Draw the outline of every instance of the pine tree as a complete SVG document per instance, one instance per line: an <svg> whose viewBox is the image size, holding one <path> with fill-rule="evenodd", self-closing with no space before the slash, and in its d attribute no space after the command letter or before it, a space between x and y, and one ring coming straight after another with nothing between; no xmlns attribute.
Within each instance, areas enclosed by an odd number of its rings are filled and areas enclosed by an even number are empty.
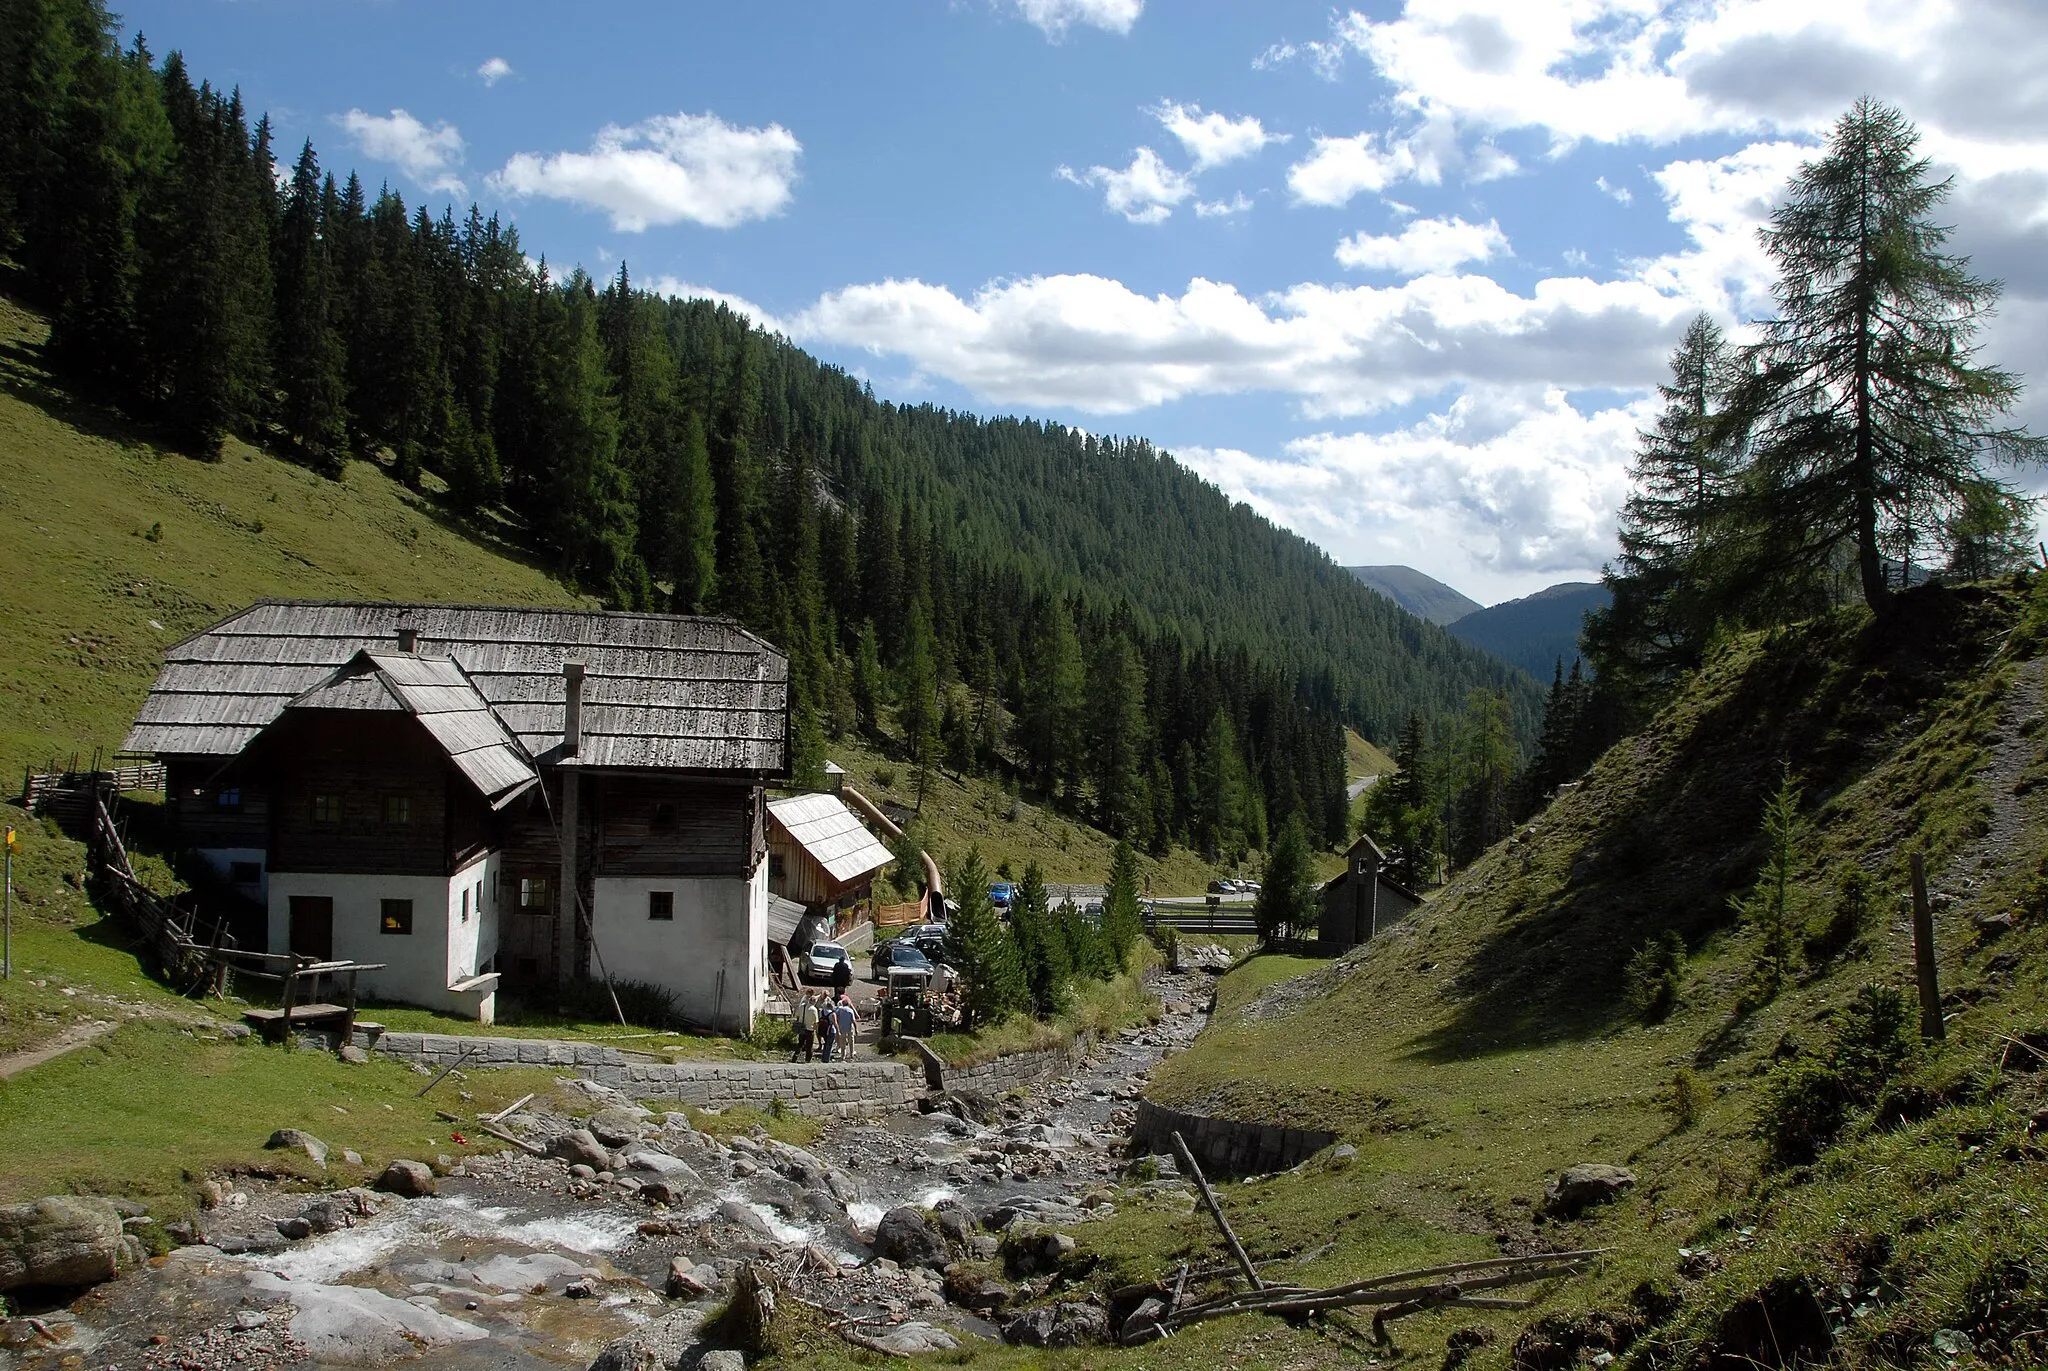
<svg viewBox="0 0 2048 1371"><path fill-rule="evenodd" d="M963 999L968 1029L991 1025L1028 1006L1029 996L1015 939L999 917L990 899L988 872L977 849L971 849L947 881L958 906L947 924L946 955L965 983Z"/></svg>
<svg viewBox="0 0 2048 1371"><path fill-rule="evenodd" d="M1130 952L1144 930L1140 902L1140 884L1137 852L1127 838L1118 842L1113 853L1110 879L1103 905L1101 936L1110 966L1115 972L1128 969Z"/></svg>
<svg viewBox="0 0 2048 1371"><path fill-rule="evenodd" d="M1086 676L1087 745L1090 777L1094 787L1097 825L1113 835L1144 840L1151 802L1146 787L1148 752L1144 669L1127 637L1113 629L1098 645Z"/></svg>
<svg viewBox="0 0 2048 1371"><path fill-rule="evenodd" d="M921 601L912 606L900 688L900 721L911 763L915 769L916 807L921 814L932 768L938 762L941 721L938 672L929 617Z"/></svg>
<svg viewBox="0 0 2048 1371"><path fill-rule="evenodd" d="M879 736L879 711L886 693L885 678L880 658L879 639L873 620L866 620L860 625L853 658L852 691L857 727L871 736Z"/></svg>
<svg viewBox="0 0 2048 1371"><path fill-rule="evenodd" d="M1826 564L1844 544L1853 551L1862 597L1876 609L1890 593L1880 548L1887 535L1928 514L1937 520L1951 516L1985 480L1984 461L2039 462L2048 444L2019 428L1999 425L2021 396L2021 381L2011 372L1976 364L1976 333L2000 294L1997 283L1970 275L1967 260L1945 251L1949 232L1933 218L1952 190L1917 153L1918 132L1900 111L1864 97L1838 122L1821 157L1800 167L1761 240L1781 272L1775 294L1780 309L1759 348L1760 382L1750 406L1757 414L1758 520L1775 563L1794 570Z"/></svg>
<svg viewBox="0 0 2048 1371"><path fill-rule="evenodd" d="M1283 823L1268 858L1254 906L1254 920L1262 937L1299 937L1316 927L1321 909L1320 888L1314 877L1312 853L1305 826L1298 812L1290 815Z"/></svg>
<svg viewBox="0 0 2048 1371"><path fill-rule="evenodd" d="M1743 922L1757 929L1757 953L1751 976L1751 991L1765 1002L1774 997L1793 968L1796 935L1802 921L1798 889L1792 879L1800 857L1800 791L1788 767L1783 768L1780 783L1765 804L1761 825L1766 855L1756 883L1747 895L1731 902L1732 910Z"/></svg>
<svg viewBox="0 0 2048 1371"><path fill-rule="evenodd" d="M1453 855L1459 865L1468 864L1508 833L1513 817L1512 789L1517 752L1505 693L1495 690L1475 690L1469 698L1466 710L1460 721L1459 780L1454 807Z"/></svg>
<svg viewBox="0 0 2048 1371"><path fill-rule="evenodd" d="M1019 728L1029 772L1049 795L1057 788L1071 796L1077 790L1081 753L1079 735L1084 703L1085 674L1072 617L1063 601L1052 599L1043 608L1032 652L1033 668L1027 678Z"/></svg>
<svg viewBox="0 0 2048 1371"><path fill-rule="evenodd" d="M321 176L311 141L307 140L295 165L281 220L276 266L278 331L277 377L282 393L281 425L303 462L326 475L339 475L347 454L345 353L336 327L333 271L322 229Z"/></svg>
<svg viewBox="0 0 2048 1371"><path fill-rule="evenodd" d="M676 469L671 479L672 501L669 510L663 568L671 584L671 609L686 613L701 613L714 601L717 592L716 559L716 501L707 442L701 417L690 411L683 419L680 443L672 454Z"/></svg>
<svg viewBox="0 0 2048 1371"><path fill-rule="evenodd" d="M1403 884L1417 886L1434 882L1440 869L1443 833L1436 760L1430 748L1428 732L1419 713L1409 716L1394 753L1398 769L1369 790L1365 828L1388 854L1391 875Z"/></svg>

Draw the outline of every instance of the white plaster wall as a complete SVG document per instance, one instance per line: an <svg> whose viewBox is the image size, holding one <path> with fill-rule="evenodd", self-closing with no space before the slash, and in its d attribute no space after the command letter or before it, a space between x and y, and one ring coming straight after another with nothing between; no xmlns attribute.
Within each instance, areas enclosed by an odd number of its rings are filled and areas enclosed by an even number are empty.
<svg viewBox="0 0 2048 1371"><path fill-rule="evenodd" d="M592 919L599 957L614 979L645 981L671 991L682 1015L723 1032L748 1032L765 996L766 862L749 878L603 877L594 882ZM672 891L674 919L662 922L648 918L649 892ZM719 972L725 973L721 1007Z"/></svg>
<svg viewBox="0 0 2048 1371"><path fill-rule="evenodd" d="M489 870L498 857L494 854L474 862L456 877L271 872L268 881L268 950L279 953L289 951L290 901L293 896L325 896L333 899L333 952L336 959L385 964L385 969L361 974L357 984L362 995L470 1016L481 1012L476 994L450 994L449 983L474 973L486 937L495 951L495 915L489 911ZM388 898L413 900L413 923L410 935L381 933L381 901ZM472 889L479 878L485 880L486 914L473 913L466 929L459 924L460 891L465 885ZM483 929L486 919L493 925L488 936Z"/></svg>
<svg viewBox="0 0 2048 1371"><path fill-rule="evenodd" d="M201 848L193 851L213 868L221 880L228 881L233 863L247 862L256 864L261 874L256 885L238 885L237 889L251 893L259 903L267 902L267 881L268 875L267 850L260 848Z"/></svg>
<svg viewBox="0 0 2048 1371"><path fill-rule="evenodd" d="M446 907L446 985L471 976L498 951L498 910L493 894L498 882L500 854L491 851L473 860L449 880ZM462 920L464 891L470 895L468 923Z"/></svg>

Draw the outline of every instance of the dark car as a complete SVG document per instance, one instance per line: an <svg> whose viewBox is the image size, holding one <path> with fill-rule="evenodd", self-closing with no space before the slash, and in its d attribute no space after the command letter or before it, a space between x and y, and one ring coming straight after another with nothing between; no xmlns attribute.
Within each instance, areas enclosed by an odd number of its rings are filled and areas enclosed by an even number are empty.
<svg viewBox="0 0 2048 1371"><path fill-rule="evenodd" d="M871 979L877 982L885 982L889 970L896 967L930 971L931 963L924 953L908 940L899 938L877 946L871 957Z"/></svg>
<svg viewBox="0 0 2048 1371"><path fill-rule="evenodd" d="M912 946L934 963L947 960L946 940L943 934L934 934L914 932L898 940Z"/></svg>

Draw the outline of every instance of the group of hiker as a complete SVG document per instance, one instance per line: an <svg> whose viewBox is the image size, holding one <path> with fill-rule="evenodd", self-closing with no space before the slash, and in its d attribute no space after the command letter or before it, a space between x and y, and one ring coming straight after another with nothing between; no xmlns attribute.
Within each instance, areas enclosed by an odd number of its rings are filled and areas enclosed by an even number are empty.
<svg viewBox="0 0 2048 1371"><path fill-rule="evenodd" d="M812 1061L814 1050L827 1062L851 1059L857 1039L858 1014L847 990L843 988L837 992L836 1001L823 992L811 992L804 995L798 1005L794 1018L797 1042L790 1061Z"/></svg>

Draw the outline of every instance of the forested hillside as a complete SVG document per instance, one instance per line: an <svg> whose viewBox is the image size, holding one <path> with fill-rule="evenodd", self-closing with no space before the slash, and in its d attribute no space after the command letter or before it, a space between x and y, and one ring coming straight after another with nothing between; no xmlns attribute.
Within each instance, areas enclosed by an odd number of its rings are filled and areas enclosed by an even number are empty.
<svg viewBox="0 0 2048 1371"><path fill-rule="evenodd" d="M10 288L52 316L48 363L94 398L120 407L193 456L213 460L230 434L268 447L330 477L365 459L464 518L497 524L571 585L616 605L730 613L790 650L796 669L799 770L819 765L827 739L860 730L905 751L910 762L1001 773L1158 852L1177 839L1216 854L1262 845L1271 825L1296 811L1327 841L1345 830L1342 725L1384 740L1413 711L1436 716L1490 691L1527 739L1541 699L1534 682L1373 596L1307 542L1273 527L1141 440L1113 440L1034 422L895 405L719 305L636 291L624 267L605 285L528 260L515 230L473 206L461 221L324 171L308 142L281 178L268 123L170 57L115 45L113 21L98 0L0 0L0 249L11 261Z"/></svg>

